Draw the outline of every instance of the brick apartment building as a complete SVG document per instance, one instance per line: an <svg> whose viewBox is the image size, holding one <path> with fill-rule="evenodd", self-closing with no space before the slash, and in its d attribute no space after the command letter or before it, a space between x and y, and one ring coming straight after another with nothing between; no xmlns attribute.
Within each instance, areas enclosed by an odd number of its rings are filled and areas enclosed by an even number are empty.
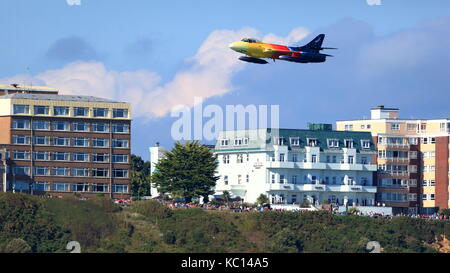
<svg viewBox="0 0 450 273"><path fill-rule="evenodd" d="M413 213L430 214L440 209L449 207L449 153L450 119L400 119L398 115L399 109L380 106L371 109L371 119L341 121L337 121L337 130L371 132L377 149L378 178L376 182L378 189L377 200L393 207L393 213Z"/></svg>
<svg viewBox="0 0 450 273"><path fill-rule="evenodd" d="M113 198L129 198L131 193L130 174L130 162L131 106L127 103L89 96L67 95L59 95L58 90L45 87L37 87L13 85L0 85L0 129L1 179L0 190L5 191L19 191L40 194L46 193L55 196L65 196L77 193L86 198L100 193Z"/></svg>

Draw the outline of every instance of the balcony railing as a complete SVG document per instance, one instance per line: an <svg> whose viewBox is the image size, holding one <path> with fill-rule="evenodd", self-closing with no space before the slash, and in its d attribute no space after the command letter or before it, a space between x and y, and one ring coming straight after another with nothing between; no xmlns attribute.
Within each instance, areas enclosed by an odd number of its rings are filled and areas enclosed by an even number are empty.
<svg viewBox="0 0 450 273"><path fill-rule="evenodd" d="M291 184L273 183L269 183L265 185L267 191L274 190L280 190L304 192L306 191L341 192L359 192L376 193L376 186L350 185L340 185L318 184Z"/></svg>

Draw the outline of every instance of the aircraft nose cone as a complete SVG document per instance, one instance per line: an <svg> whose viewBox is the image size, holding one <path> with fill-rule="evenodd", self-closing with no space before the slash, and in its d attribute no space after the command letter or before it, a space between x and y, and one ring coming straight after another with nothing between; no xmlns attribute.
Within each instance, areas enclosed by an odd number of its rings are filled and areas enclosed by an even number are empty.
<svg viewBox="0 0 450 273"><path fill-rule="evenodd" d="M236 51L236 45L233 41L233 43L229 44L229 48Z"/></svg>

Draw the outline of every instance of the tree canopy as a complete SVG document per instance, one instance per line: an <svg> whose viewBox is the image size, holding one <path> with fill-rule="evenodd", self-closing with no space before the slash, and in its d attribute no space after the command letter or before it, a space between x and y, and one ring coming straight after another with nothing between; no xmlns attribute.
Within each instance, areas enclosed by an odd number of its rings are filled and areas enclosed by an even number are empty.
<svg viewBox="0 0 450 273"><path fill-rule="evenodd" d="M145 161L139 156L132 154L131 157L131 176L132 192L133 196L146 196L150 195L151 190L150 169L150 161Z"/></svg>
<svg viewBox="0 0 450 273"><path fill-rule="evenodd" d="M170 151L166 151L163 158L155 165L156 169L152 176L152 181L158 188L161 193L169 193L175 196L180 196L184 198L186 202L190 202L193 197L198 197L202 196L205 198L214 193L213 188L216 184L218 178L215 174L218 163L210 149L202 145L197 141L187 141L183 144L176 141L174 148Z"/></svg>

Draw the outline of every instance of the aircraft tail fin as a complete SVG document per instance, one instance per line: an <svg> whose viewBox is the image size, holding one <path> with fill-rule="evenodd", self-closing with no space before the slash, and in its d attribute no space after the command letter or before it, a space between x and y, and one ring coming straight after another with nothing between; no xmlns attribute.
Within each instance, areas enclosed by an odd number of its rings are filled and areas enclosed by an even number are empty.
<svg viewBox="0 0 450 273"><path fill-rule="evenodd" d="M325 34L320 34L307 44L301 47L302 50L306 50L318 52L319 51L322 49L322 45L325 37Z"/></svg>

